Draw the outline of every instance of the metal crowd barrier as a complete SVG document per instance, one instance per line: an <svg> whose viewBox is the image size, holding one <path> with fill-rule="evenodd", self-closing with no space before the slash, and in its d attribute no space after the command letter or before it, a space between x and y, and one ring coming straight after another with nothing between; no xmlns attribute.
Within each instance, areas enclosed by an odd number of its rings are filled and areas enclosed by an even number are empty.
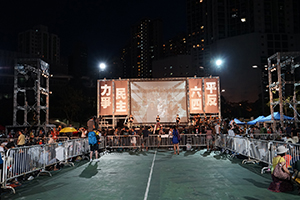
<svg viewBox="0 0 300 200"><path fill-rule="evenodd" d="M141 146L142 141L140 136L138 135L121 135L119 136L112 135L108 136L105 136L107 137L102 139L106 142L102 144L106 146L106 147L114 149L125 148L132 148L132 149L136 148L140 148ZM100 141L102 140L100 136ZM102 143L101 141L100 146Z"/></svg>
<svg viewBox="0 0 300 200"><path fill-rule="evenodd" d="M256 139L244 137L231 137L227 135L222 135L217 138L215 145L224 150L229 150L235 153L232 155L239 154L243 155L249 158L245 160L241 163L256 163L261 162L266 163L269 167L264 167L261 172L264 173L265 170L269 169L272 164L272 160L277 154L276 150L278 146L283 145L289 149L288 154L292 157L291 161L291 165L300 159L300 144L286 143L280 141Z"/></svg>
<svg viewBox="0 0 300 200"><path fill-rule="evenodd" d="M72 158L77 156L86 154L90 151L87 137L82 139L78 139L70 140L63 142L41 145L28 146L13 148L9 149L6 153L3 158L3 166L1 180L2 188L8 188L12 189L15 194L15 191L13 187L9 186L8 181L12 180L18 177L35 172L46 172L51 176L50 172L46 171L46 168L52 165L63 162L64 163L71 163L67 161Z"/></svg>
<svg viewBox="0 0 300 200"><path fill-rule="evenodd" d="M157 135L150 135L146 138L143 138L143 136L135 135L112 135L106 136L105 141L105 146L109 148L115 149L126 148L133 149L142 147L142 145L147 146L150 148L171 147L173 147L172 138L173 137L167 134L164 134L159 136ZM184 147L188 145L192 146L190 147L195 147L206 146L206 135L204 134L181 134L181 139L179 143L179 147Z"/></svg>

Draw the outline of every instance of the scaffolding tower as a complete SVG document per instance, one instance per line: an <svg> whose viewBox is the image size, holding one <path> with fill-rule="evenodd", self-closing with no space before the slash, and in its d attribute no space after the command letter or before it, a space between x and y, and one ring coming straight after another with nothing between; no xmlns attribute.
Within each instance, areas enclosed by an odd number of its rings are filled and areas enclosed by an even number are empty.
<svg viewBox="0 0 300 200"><path fill-rule="evenodd" d="M300 66L298 58L300 57L300 52L278 52L268 58L268 68L269 90L270 102L271 120L273 123L273 128L275 128L276 124L274 120L274 108L279 104L280 119L280 123L283 128L284 121L283 112L284 105L288 104L290 109L291 107L294 112L294 120L297 127L298 118L300 118L299 114L297 111L297 107L300 103L296 98L296 89L300 84L299 77L295 76L300 73L295 73L296 69ZM276 93L278 96L278 101L274 101L274 96ZM289 96L292 96L292 99L288 99ZM274 82L273 79L278 79Z"/></svg>
<svg viewBox="0 0 300 200"><path fill-rule="evenodd" d="M14 78L14 88L13 111L13 127L29 127L40 128L42 127L45 131L49 121L49 75L49 64L40 59L15 59Z"/></svg>

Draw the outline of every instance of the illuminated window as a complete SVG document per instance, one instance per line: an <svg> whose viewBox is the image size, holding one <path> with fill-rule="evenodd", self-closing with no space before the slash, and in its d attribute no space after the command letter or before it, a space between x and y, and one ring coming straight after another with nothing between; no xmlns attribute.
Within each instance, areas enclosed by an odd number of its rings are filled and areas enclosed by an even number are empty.
<svg viewBox="0 0 300 200"><path fill-rule="evenodd" d="M241 22L246 22L246 18L241 18Z"/></svg>
<svg viewBox="0 0 300 200"><path fill-rule="evenodd" d="M204 29L204 26L201 26L201 29Z"/></svg>
<svg viewBox="0 0 300 200"><path fill-rule="evenodd" d="M203 42L204 42L204 39L200 40Z"/></svg>

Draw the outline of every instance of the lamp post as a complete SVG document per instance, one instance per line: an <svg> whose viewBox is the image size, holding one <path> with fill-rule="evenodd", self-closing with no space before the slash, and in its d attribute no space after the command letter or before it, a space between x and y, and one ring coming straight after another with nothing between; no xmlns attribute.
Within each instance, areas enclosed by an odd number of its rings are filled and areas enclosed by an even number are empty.
<svg viewBox="0 0 300 200"><path fill-rule="evenodd" d="M217 59L216 62L217 67L220 67L223 63L224 62L220 59Z"/></svg>
<svg viewBox="0 0 300 200"><path fill-rule="evenodd" d="M102 63L99 64L99 79L100 77L100 73L105 70L106 66L106 64L102 62Z"/></svg>

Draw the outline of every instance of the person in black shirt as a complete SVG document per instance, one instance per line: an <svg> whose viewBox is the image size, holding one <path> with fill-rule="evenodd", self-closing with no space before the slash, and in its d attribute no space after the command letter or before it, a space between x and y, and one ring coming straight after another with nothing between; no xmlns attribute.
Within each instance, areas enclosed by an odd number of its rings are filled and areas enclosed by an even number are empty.
<svg viewBox="0 0 300 200"><path fill-rule="evenodd" d="M142 131L143 139L142 148L144 148L144 143L146 146L146 151L148 151L148 137L150 133L148 130L148 127L144 127L144 130Z"/></svg>
<svg viewBox="0 0 300 200"><path fill-rule="evenodd" d="M159 123L160 122L160 118L158 114L156 117L156 122Z"/></svg>
<svg viewBox="0 0 300 200"><path fill-rule="evenodd" d="M178 114L177 113L176 120L176 126L178 126L180 122L180 118Z"/></svg>

